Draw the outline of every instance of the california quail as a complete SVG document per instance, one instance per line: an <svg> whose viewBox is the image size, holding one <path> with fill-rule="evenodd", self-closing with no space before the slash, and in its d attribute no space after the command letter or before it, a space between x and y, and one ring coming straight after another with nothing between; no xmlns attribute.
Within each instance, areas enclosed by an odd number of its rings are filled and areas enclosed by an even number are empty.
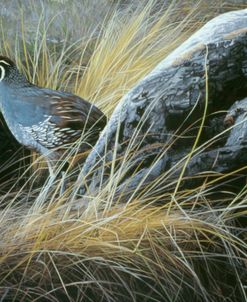
<svg viewBox="0 0 247 302"><path fill-rule="evenodd" d="M70 144L78 140L84 132L88 133L86 142L83 145L83 149L89 149L88 145L94 144L98 138L100 132L104 127L106 123L106 117L98 108L88 102L77 96L69 93L39 87L29 82L25 76L18 70L14 62L6 57L0 55L0 108L10 130L18 142L30 149L40 153L46 157L51 172L52 172L51 161L59 159L64 152L66 145Z"/></svg>

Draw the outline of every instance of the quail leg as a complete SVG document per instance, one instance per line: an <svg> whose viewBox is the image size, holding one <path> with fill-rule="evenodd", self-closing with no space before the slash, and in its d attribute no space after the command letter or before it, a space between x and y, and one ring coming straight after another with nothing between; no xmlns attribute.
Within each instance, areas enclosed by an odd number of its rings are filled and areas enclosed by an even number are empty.
<svg viewBox="0 0 247 302"><path fill-rule="evenodd" d="M64 193L67 187L66 174L66 172L65 171L61 171L61 182L60 191L60 195L61 197Z"/></svg>
<svg viewBox="0 0 247 302"><path fill-rule="evenodd" d="M62 196L64 193L66 189L65 173L66 172L62 171L59 173L61 176L60 185L61 183L60 189L59 196ZM50 180L51 178L52 182L56 179L57 175L55 172L55 168L53 164L52 165L51 161L47 160L47 165L48 165Z"/></svg>
<svg viewBox="0 0 247 302"><path fill-rule="evenodd" d="M50 178L55 179L56 178L56 174L55 174L53 166L49 160L47 160L47 163L49 171Z"/></svg>

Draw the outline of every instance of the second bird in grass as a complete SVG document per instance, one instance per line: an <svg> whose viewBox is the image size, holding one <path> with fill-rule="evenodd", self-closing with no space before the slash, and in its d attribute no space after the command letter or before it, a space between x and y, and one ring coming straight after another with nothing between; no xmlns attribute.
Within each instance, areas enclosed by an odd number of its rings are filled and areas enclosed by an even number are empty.
<svg viewBox="0 0 247 302"><path fill-rule="evenodd" d="M45 156L48 162L50 172L52 172L52 161L57 160L61 157L65 150L67 145L77 141L83 133L86 133L86 141L83 142L84 150L89 149L91 145L95 144L101 131L104 127L106 123L106 117L98 108L88 102L77 96L69 93L39 87L29 82L25 76L17 68L14 62L5 56L0 56L0 108L4 118L10 130L19 143Z"/></svg>

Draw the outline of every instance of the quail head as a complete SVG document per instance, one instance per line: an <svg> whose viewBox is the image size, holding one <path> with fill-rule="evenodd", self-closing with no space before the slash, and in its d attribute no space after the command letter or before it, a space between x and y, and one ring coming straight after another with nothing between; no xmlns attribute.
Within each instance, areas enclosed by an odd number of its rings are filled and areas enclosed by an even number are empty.
<svg viewBox="0 0 247 302"><path fill-rule="evenodd" d="M68 93L39 87L29 82L25 76L17 68L14 62L6 57L0 55L0 108L6 122L10 130L19 143L45 156L47 160L51 172L52 172L51 163L54 160L58 160L64 152L67 145L76 141L81 137L82 133L88 133L86 141L83 142L83 151L90 148L97 140L101 130L103 129L106 123L106 116L96 107L78 96Z"/></svg>

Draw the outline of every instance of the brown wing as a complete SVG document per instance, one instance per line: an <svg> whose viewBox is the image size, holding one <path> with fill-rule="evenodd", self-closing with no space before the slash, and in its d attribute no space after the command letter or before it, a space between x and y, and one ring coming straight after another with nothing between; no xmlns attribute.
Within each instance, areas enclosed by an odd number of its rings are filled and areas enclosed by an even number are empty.
<svg viewBox="0 0 247 302"><path fill-rule="evenodd" d="M53 95L46 95L50 99L51 113L52 117L50 122L54 122L58 127L66 128L70 128L76 130L89 130L95 128L102 130L106 123L106 118L102 111L92 104L78 97L79 96L65 94L61 95Z"/></svg>
<svg viewBox="0 0 247 302"><path fill-rule="evenodd" d="M84 134L85 134L85 139L88 143L93 144L97 141L99 134L105 126L106 122L106 116L97 107L75 95L63 92L42 88L35 87L38 89L32 89L27 98L29 102L28 103L29 117L30 115L28 127L34 139L47 148L52 148L61 146L65 144L74 142ZM30 112L30 108L32 108L32 112Z"/></svg>

